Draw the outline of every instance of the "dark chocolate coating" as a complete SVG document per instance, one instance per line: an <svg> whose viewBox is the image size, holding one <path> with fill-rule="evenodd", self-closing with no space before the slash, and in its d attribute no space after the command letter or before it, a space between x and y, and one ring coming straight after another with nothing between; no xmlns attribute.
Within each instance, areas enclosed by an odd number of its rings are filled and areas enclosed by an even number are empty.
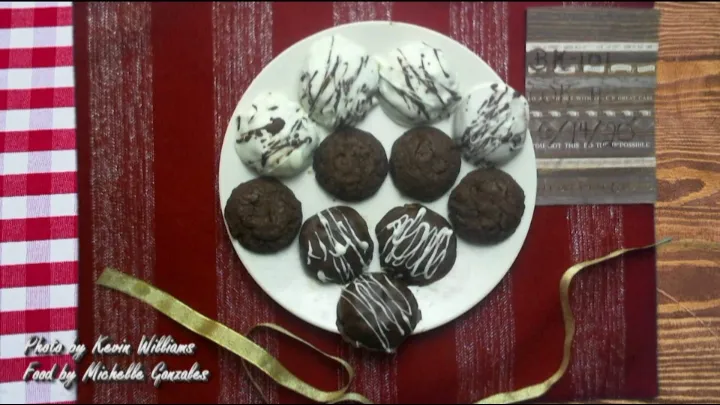
<svg viewBox="0 0 720 405"><path fill-rule="evenodd" d="M315 152L313 166L318 184L328 193L344 201L355 202L364 200L375 194L381 186L388 172L388 160L383 145L372 134L353 127L341 127L323 140Z"/></svg>
<svg viewBox="0 0 720 405"><path fill-rule="evenodd" d="M381 263L381 268L393 278L402 280L410 285L426 286L444 278L454 266L457 254L457 239L449 222L440 215L424 206L419 204L407 204L392 209L380 220L375 229Z"/></svg>
<svg viewBox="0 0 720 405"><path fill-rule="evenodd" d="M523 190L515 180L508 174L498 169L478 169L468 173L451 193L448 202L449 218L459 236L469 242L481 244L493 244L501 242L513 234L519 225L525 209L525 195Z"/></svg>
<svg viewBox="0 0 720 405"><path fill-rule="evenodd" d="M430 202L438 199L451 189L459 174L461 166L461 154L458 147L449 136L440 130L429 126L424 126L408 130L394 142L391 152L390 162L390 173L396 187L405 196L424 202Z"/></svg>
<svg viewBox="0 0 720 405"><path fill-rule="evenodd" d="M228 200L224 213L230 233L239 243L247 249L257 253L274 253L289 246L299 231L303 216L301 203L287 186L276 179L267 177L260 177L241 184L233 190Z"/></svg>
<svg viewBox="0 0 720 405"><path fill-rule="evenodd" d="M374 244L365 221L357 211L347 206L335 206L321 211L305 221L300 231L299 242L301 257L303 264L312 277L322 282L328 282L340 284L347 284L368 268L373 258Z"/></svg>
<svg viewBox="0 0 720 405"><path fill-rule="evenodd" d="M393 353L412 333L422 318L417 300L405 284L398 280L393 280L383 273L367 273L360 276L343 289L337 308L337 324L338 330L344 339L356 348Z"/></svg>

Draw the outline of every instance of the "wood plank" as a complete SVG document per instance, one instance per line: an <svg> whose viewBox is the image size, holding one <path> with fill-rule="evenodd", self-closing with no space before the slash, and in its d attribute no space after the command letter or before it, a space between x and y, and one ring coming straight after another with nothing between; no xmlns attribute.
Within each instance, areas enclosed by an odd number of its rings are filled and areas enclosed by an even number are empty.
<svg viewBox="0 0 720 405"><path fill-rule="evenodd" d="M720 52L720 24L718 24L718 16L720 12L720 2L696 2L692 3L678 2L664 2L657 7L661 10L660 51L660 59L668 61L685 60L715 60Z"/></svg>
<svg viewBox="0 0 720 405"><path fill-rule="evenodd" d="M720 2L710 3L656 3L661 13L659 62L657 80L656 115L658 198L656 214L656 230L658 237L674 236L675 241L658 251L659 293L659 364L660 396L651 403L688 402L720 402L720 286L720 166L720 145L717 116L720 109L720 24Z"/></svg>

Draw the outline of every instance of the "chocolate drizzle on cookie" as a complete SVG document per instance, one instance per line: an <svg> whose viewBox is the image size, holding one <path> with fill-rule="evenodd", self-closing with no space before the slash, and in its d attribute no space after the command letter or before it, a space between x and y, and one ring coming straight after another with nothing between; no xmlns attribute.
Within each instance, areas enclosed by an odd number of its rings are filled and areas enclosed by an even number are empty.
<svg viewBox="0 0 720 405"><path fill-rule="evenodd" d="M278 105L272 105L261 111L253 104L253 111L248 120L248 124L252 123L258 114L271 114L268 124L237 135L236 144L240 145L245 144L254 139L258 140L263 147L258 160L248 160L246 163L252 166L259 165L260 170L277 165L295 151L307 145L311 145L316 142L312 131L303 131L308 125L307 118L299 114L293 114L295 119L288 130L285 119L271 115L279 109ZM241 127L242 117L238 115L237 120L238 132ZM300 134L308 134L303 136Z"/></svg>
<svg viewBox="0 0 720 405"><path fill-rule="evenodd" d="M425 94L430 94L435 97L442 106L447 108L449 104L453 104L460 100L458 93L449 87L436 83L435 79L428 71L426 67L426 57L425 53L421 53L420 58L420 65L416 70L402 51L398 50L400 56L397 59L405 78L406 87L411 91L405 92L396 88L400 93L402 91L404 100L414 102L419 111L428 119L431 119L424 105L417 101L422 98L419 93L423 90ZM445 77L449 78L450 76L442 66L438 49L432 48L435 61L441 69ZM438 89L438 86L450 94L447 100L442 97ZM416 79L420 85L417 89L412 86L412 78Z"/></svg>
<svg viewBox="0 0 720 405"><path fill-rule="evenodd" d="M396 67L402 74L402 80L393 81L387 74L381 78L390 90L398 96L402 101L404 108L389 102L390 95L386 90L381 94L387 102L385 107L411 122L429 122L448 117L461 98L459 94L452 84L452 76L444 65L441 51L421 41L422 43L396 49L392 54L394 67L387 67L388 72ZM407 52L420 53L410 57ZM435 72L431 70L431 66L436 66ZM422 48L418 49L421 44Z"/></svg>
<svg viewBox="0 0 720 405"><path fill-rule="evenodd" d="M273 157L279 161L293 153L296 150L300 148L304 145L310 145L313 141L312 137L299 138L299 135L296 133L291 137L275 139L268 142L266 149L262 154L261 159L261 164L264 168Z"/></svg>
<svg viewBox="0 0 720 405"><path fill-rule="evenodd" d="M470 99L475 95L470 95L466 103L467 107L464 111L465 122L456 123L456 126L465 126L460 136L456 138L462 150L464 158L476 166L487 167L493 166L496 160L504 160L496 156L511 156L522 147L527 128L526 109L528 103L518 100L522 95L508 86L495 83L489 86L491 92L473 112L471 109L473 104ZM506 153L499 150L505 149Z"/></svg>
<svg viewBox="0 0 720 405"><path fill-rule="evenodd" d="M236 140L237 144L244 143L248 141L254 137L261 138L266 135L263 133L266 132L274 136L281 132L285 125L285 121L280 118L272 118L270 123L263 127L246 132L248 133L241 134ZM238 131L239 129L241 117L238 116L237 120L238 122Z"/></svg>
<svg viewBox="0 0 720 405"><path fill-rule="evenodd" d="M347 49L338 49L338 42L343 41L342 44L347 45L345 39L338 41L336 37L331 36L323 68L302 72L300 79L301 85L300 100L310 116L328 127L336 127L346 125L352 125L363 119L372 106L378 79L376 66L370 67L371 60L369 54L361 54L359 50L354 48L352 53ZM317 54L309 57L318 57Z"/></svg>

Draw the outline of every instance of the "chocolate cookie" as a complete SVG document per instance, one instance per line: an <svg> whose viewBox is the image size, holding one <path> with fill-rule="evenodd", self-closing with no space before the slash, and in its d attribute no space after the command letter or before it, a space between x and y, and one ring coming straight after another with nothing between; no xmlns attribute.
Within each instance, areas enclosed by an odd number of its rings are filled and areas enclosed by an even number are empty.
<svg viewBox="0 0 720 405"><path fill-rule="evenodd" d="M523 190L515 180L505 172L498 169L477 169L467 174L451 193L448 202L449 218L459 236L467 241L475 243L492 244L503 241L513 234L519 225L525 209L525 195Z"/></svg>
<svg viewBox="0 0 720 405"><path fill-rule="evenodd" d="M315 152L313 166L318 184L328 193L344 201L356 202L369 198L379 190L388 172L388 161L383 145L370 133L351 127L341 127L323 140Z"/></svg>
<svg viewBox="0 0 720 405"><path fill-rule="evenodd" d="M409 197L425 202L430 202L436 200L450 190L458 176L461 166L461 152L450 137L440 130L429 126L424 126L411 129L406 132L394 142L391 152L389 171L396 187L401 193Z"/></svg>
<svg viewBox="0 0 720 405"><path fill-rule="evenodd" d="M374 245L365 221L356 210L347 206L336 206L321 211L307 220L301 228L299 240L301 256L306 269L316 278L322 282L345 284L351 281L368 268L373 256Z"/></svg>
<svg viewBox="0 0 720 405"><path fill-rule="evenodd" d="M447 275L454 265L456 258L457 239L451 226L445 218L431 210L419 204L408 204L391 209L378 223L375 230L377 237L382 269L394 278L402 280L411 285L428 285L441 279Z"/></svg>
<svg viewBox="0 0 720 405"><path fill-rule="evenodd" d="M281 250L290 245L299 230L302 223L302 205L289 188L275 178L261 177L241 184L233 190L225 208L224 214L231 235L243 246L247 249L257 253L272 253Z"/></svg>
<svg viewBox="0 0 720 405"><path fill-rule="evenodd" d="M370 273L361 275L343 289L337 308L337 327L342 337L349 343L357 348L363 348L373 351L383 351L387 353L393 353L412 333L422 317L417 300L407 286L398 280L393 280L383 273Z"/></svg>

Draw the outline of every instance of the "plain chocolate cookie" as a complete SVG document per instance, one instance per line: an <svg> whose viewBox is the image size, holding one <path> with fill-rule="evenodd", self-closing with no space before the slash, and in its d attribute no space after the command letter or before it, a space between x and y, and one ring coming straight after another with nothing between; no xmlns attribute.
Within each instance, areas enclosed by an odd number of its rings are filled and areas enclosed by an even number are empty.
<svg viewBox="0 0 720 405"><path fill-rule="evenodd" d="M456 258L457 239L451 226L445 218L420 204L408 204L391 209L380 221L375 228L381 262L381 268L393 278L404 280L407 284L423 286L431 284L441 279L447 275L454 265Z"/></svg>
<svg viewBox="0 0 720 405"><path fill-rule="evenodd" d="M344 201L355 202L369 198L379 190L388 173L388 160L383 145L372 134L353 127L341 127L323 140L315 152L313 166L317 182L328 193Z"/></svg>
<svg viewBox="0 0 720 405"><path fill-rule="evenodd" d="M224 214L231 235L243 246L247 249L257 253L274 253L290 245L301 227L303 215L301 202L297 199L291 190L277 179L266 177L260 177L241 184L233 190L225 208Z"/></svg>
<svg viewBox="0 0 720 405"><path fill-rule="evenodd" d="M324 283L346 284L369 268L373 256L374 244L365 221L357 211L347 206L336 206L321 211L307 220L300 229L299 243L301 258L306 269L315 278Z"/></svg>
<svg viewBox="0 0 720 405"><path fill-rule="evenodd" d="M459 237L473 243L492 244L501 242L513 234L519 225L525 209L525 195L523 190L513 178L502 170L493 169L478 169L468 173L451 193L448 202L449 218Z"/></svg>
<svg viewBox="0 0 720 405"><path fill-rule="evenodd" d="M382 351L388 353L394 353L399 346L411 335L422 318L422 315L415 297L405 284L398 280L393 280L383 273L368 273L360 276L343 289L337 307L337 327L343 339L355 347L373 351Z"/></svg>
<svg viewBox="0 0 720 405"><path fill-rule="evenodd" d="M425 202L431 202L443 196L453 185L459 174L461 166L461 154L458 147L449 136L440 130L430 126L424 126L408 130L394 142L391 152L390 161L390 173L396 187L405 196Z"/></svg>

